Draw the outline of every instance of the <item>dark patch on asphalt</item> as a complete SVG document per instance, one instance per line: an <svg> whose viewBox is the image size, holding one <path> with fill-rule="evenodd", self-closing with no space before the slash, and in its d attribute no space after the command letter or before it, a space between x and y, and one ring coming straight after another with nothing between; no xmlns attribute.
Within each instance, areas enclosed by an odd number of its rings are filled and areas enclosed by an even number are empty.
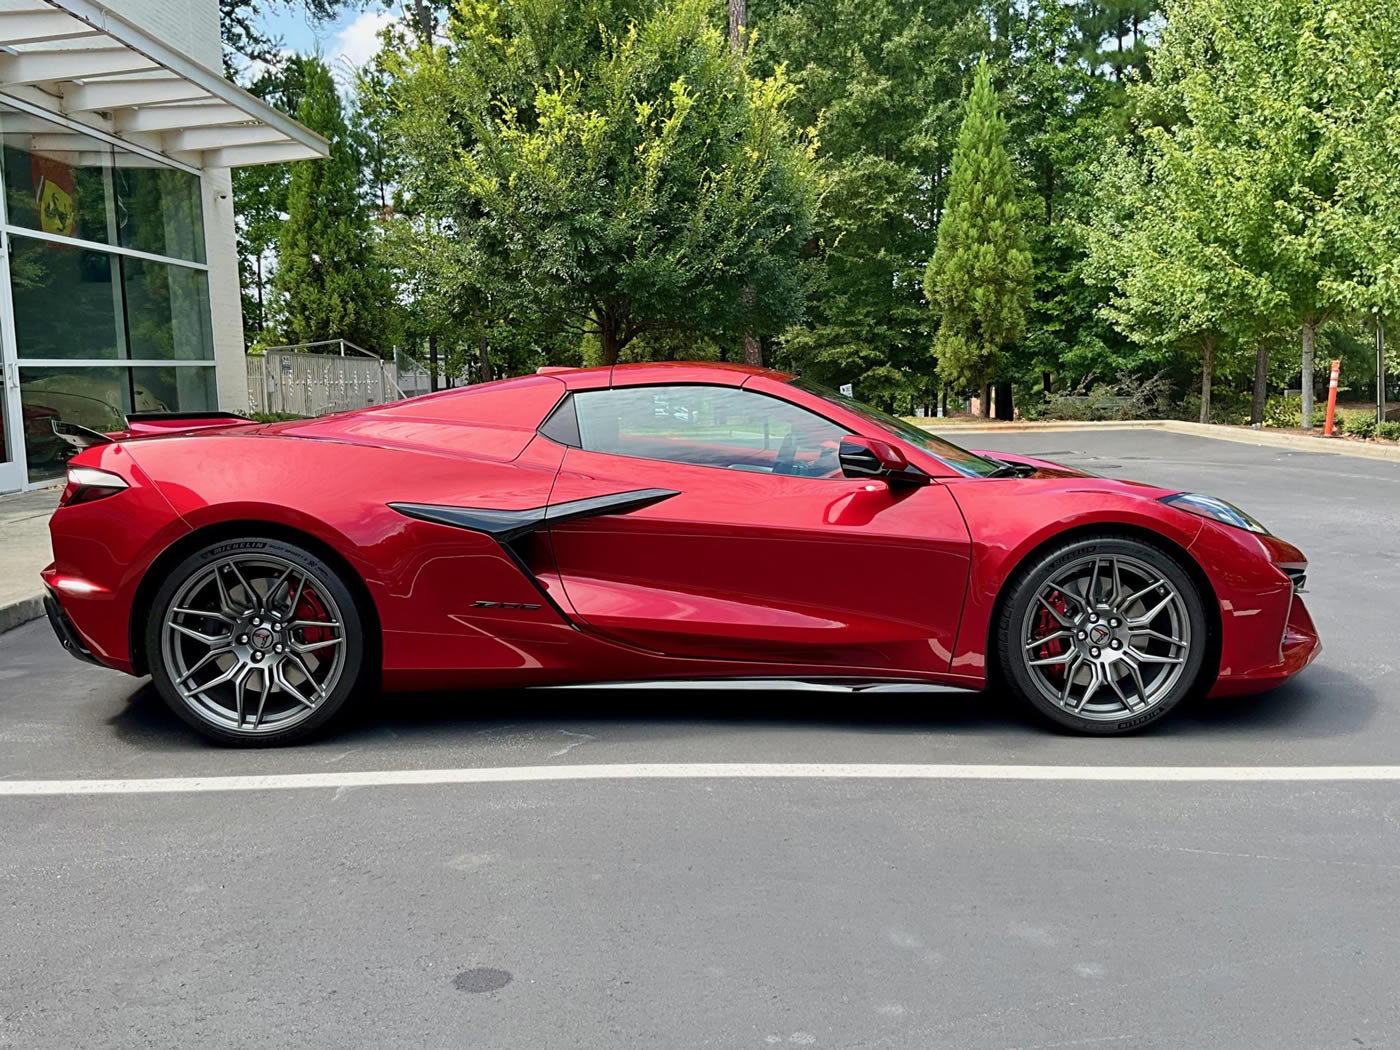
<svg viewBox="0 0 1400 1050"><path fill-rule="evenodd" d="M492 968L475 968L458 973L453 982L453 986L459 991L471 993L482 993L496 991L510 983L513 978L508 971Z"/></svg>

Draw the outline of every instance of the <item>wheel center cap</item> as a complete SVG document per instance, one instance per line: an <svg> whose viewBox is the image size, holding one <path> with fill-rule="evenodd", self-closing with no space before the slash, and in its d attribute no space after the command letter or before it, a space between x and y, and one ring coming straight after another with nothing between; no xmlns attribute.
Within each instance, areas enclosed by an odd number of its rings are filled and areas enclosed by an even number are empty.
<svg viewBox="0 0 1400 1050"><path fill-rule="evenodd" d="M1096 624L1090 628L1088 634L1089 638L1095 645L1102 646L1110 640L1112 633L1108 627L1101 624Z"/></svg>
<svg viewBox="0 0 1400 1050"><path fill-rule="evenodd" d="M259 650L266 650L272 647L273 643L273 634L267 627L259 627L252 632L249 639L252 646Z"/></svg>

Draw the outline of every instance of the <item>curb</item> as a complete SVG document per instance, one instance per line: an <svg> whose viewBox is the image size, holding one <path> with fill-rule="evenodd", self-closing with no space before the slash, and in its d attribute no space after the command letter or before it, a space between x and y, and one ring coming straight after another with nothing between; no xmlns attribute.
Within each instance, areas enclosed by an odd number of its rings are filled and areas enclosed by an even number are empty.
<svg viewBox="0 0 1400 1050"><path fill-rule="evenodd" d="M0 606L0 634L44 616L42 596L36 595L32 597L23 599Z"/></svg>
<svg viewBox="0 0 1400 1050"><path fill-rule="evenodd" d="M974 424L928 425L929 416L917 425L927 430L941 432L950 436L966 433L988 434L1038 431L1133 430L1155 430L1265 447L1270 447L1328 455L1348 456L1400 463L1400 445L1385 445L1284 433L1271 433L1266 430L1173 420L1013 422L996 425Z"/></svg>

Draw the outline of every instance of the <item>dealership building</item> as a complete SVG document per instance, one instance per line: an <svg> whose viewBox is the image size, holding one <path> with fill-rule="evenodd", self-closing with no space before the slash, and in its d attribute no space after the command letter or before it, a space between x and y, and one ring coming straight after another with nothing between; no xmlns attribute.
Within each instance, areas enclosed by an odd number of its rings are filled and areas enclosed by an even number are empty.
<svg viewBox="0 0 1400 1050"><path fill-rule="evenodd" d="M237 167L325 157L328 145L318 136L222 77L218 0L0 0L0 396L0 493L45 484L62 473L66 447L52 429L57 419L98 430L118 429L128 412L248 409L230 170Z"/></svg>

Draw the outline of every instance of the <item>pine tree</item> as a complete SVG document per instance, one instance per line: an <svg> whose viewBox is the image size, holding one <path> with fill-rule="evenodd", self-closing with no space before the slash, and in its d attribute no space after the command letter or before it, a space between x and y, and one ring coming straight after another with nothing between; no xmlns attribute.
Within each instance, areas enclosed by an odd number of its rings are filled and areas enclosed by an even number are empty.
<svg viewBox="0 0 1400 1050"><path fill-rule="evenodd" d="M982 387L997 373L1003 349L1022 338L1032 278L1032 261L1022 226L1012 167L1006 149L1006 128L991 81L990 69L985 58L978 65L952 162L948 202L939 223L937 247L925 273L925 291L939 322L933 346L940 374L947 380Z"/></svg>
<svg viewBox="0 0 1400 1050"><path fill-rule="evenodd" d="M294 163L287 193L287 217L281 232L275 278L275 322L279 337L292 343L341 338L381 351L386 349L386 322L392 315L387 277L374 252L375 235L363 189L361 157L329 69L318 59L307 60L304 67L305 87L297 112L298 120L330 141L329 158Z"/></svg>

